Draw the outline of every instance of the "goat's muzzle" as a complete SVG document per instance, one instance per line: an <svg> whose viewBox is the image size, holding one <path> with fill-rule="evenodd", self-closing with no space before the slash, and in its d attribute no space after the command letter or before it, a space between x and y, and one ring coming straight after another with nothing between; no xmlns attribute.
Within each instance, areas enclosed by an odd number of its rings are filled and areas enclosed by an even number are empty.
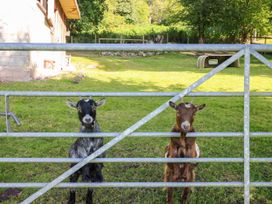
<svg viewBox="0 0 272 204"><path fill-rule="evenodd" d="M189 121L185 121L181 123L181 130L185 132L186 132L190 131L191 125Z"/></svg>

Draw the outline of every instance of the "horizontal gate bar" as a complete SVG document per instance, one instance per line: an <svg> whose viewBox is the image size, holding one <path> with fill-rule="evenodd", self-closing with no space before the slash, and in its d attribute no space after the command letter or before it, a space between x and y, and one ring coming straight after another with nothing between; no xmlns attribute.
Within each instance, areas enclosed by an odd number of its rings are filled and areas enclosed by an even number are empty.
<svg viewBox="0 0 272 204"><path fill-rule="evenodd" d="M120 188L135 187L146 187L150 188L155 187L241 187L243 186L243 182L109 182L95 183L91 182L89 183L61 183L57 185L56 186L56 187L61 188L85 188L92 187L90 188L107 187L116 187ZM43 187L48 183L0 183L0 188L39 188Z"/></svg>
<svg viewBox="0 0 272 204"><path fill-rule="evenodd" d="M140 51L138 50L145 51L190 51L194 50L199 51L238 51L246 47L245 45L239 44L233 45L235 44L223 44L219 45L213 44L208 45L190 44L191 45L185 44L99 44L75 43L71 44L55 43L0 43L0 50L40 50L65 51L63 50L78 51Z"/></svg>
<svg viewBox="0 0 272 204"><path fill-rule="evenodd" d="M260 187L272 187L272 182L251 182L250 186L251 184L251 186Z"/></svg>
<svg viewBox="0 0 272 204"><path fill-rule="evenodd" d="M250 137L271 137L272 136L272 132L250 132L249 135L250 133Z"/></svg>
<svg viewBox="0 0 272 204"><path fill-rule="evenodd" d="M185 162L190 163L194 163L215 162L244 162L243 158L99 158L92 160L88 163L138 163L170 163L183 163ZM76 163L82 160L83 159L77 158L0 158L0 163L36 163L34 162L41 163ZM265 158L260 158L263 159L267 159Z"/></svg>
<svg viewBox="0 0 272 204"><path fill-rule="evenodd" d="M65 138L76 137L115 137L119 135L121 133L115 132L111 132L93 133L63 132L10 132L8 133L4 132L0 132L0 137L51 137L56 138L61 137ZM243 132L193 132L191 133L187 133L187 137L243 137ZM180 135L179 133L169 132L134 132L127 136L130 137L179 137ZM250 135L252 137L270 137L272 136L272 132L251 132Z"/></svg>
<svg viewBox="0 0 272 204"><path fill-rule="evenodd" d="M58 43L0 43L0 50L18 50L25 51L29 50L34 51L34 50L55 51L65 51L63 50L72 51L140 51L138 50L145 51L238 51L247 47L248 47L257 51L263 51L263 52L272 50L272 45L266 44L268 45L256 45L234 44L99 44L77 43L70 44Z"/></svg>
<svg viewBox="0 0 272 204"><path fill-rule="evenodd" d="M66 132L12 132L8 133L4 132L0 133L0 137L115 137L119 135L120 133L116 132L112 132L92 133L82 133L74 132L76 133ZM197 132L199 133L193 132L195 133L189 133L188 132L187 137L242 137L244 133L240 132ZM133 132L135 133L131 133L128 137L179 137L180 135L179 133L167 132Z"/></svg>
<svg viewBox="0 0 272 204"><path fill-rule="evenodd" d="M140 187L153 188L174 187L243 187L244 183L242 182L105 182L101 183L61 183L56 186L58 188L90 188L88 187L95 188L115 187L122 188L136 188ZM0 183L0 188L39 188L43 187L48 183ZM255 187L272 187L272 182L252 182L251 181L250 186Z"/></svg>
<svg viewBox="0 0 272 204"><path fill-rule="evenodd" d="M28 97L37 96L59 97L75 97L79 96L86 97L92 96L111 97L127 97L125 96L134 97L165 97L174 96L178 94L180 92L67 92L45 91L0 91L0 96L23 96L25 97L30 96ZM202 97L210 96L219 97L232 97L243 96L244 92L191 92L193 93L188 93L187 96ZM251 96L272 96L272 92L250 92Z"/></svg>
<svg viewBox="0 0 272 204"><path fill-rule="evenodd" d="M244 162L244 158L100 158L92 160L91 159L90 163L186 163L184 162L191 163L203 163L212 162L216 163L220 162L224 163L225 162L229 162L233 163ZM77 163L83 159L77 158L0 158L0 163ZM250 158L251 163L252 162L272 162L272 158Z"/></svg>
<svg viewBox="0 0 272 204"><path fill-rule="evenodd" d="M272 162L272 158L250 158L250 161L253 162Z"/></svg>

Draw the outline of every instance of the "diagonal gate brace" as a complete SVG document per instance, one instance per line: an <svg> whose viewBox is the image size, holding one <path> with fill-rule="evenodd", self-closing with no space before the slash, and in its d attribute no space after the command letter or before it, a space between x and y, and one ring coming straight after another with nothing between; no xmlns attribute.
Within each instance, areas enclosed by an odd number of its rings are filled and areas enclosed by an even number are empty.
<svg viewBox="0 0 272 204"><path fill-rule="evenodd" d="M272 62L271 62L266 58L262 55L256 51L252 49L250 49L250 54L251 54L256 58L266 65L270 68L272 69Z"/></svg>
<svg viewBox="0 0 272 204"><path fill-rule="evenodd" d="M166 102L149 114L121 133L116 137L96 151L87 157L83 159L78 163L74 166L49 183L45 186L24 200L21 204L26 204L30 203L48 191L61 182L81 168L88 163L103 153L122 140L127 136L133 132L166 109L169 106L168 103L170 100L174 102L178 101L178 100L186 95L209 79L217 73L223 70L229 65L239 58L244 55L245 49L241 49L240 51L235 54L227 60L215 68L195 82L187 88Z"/></svg>

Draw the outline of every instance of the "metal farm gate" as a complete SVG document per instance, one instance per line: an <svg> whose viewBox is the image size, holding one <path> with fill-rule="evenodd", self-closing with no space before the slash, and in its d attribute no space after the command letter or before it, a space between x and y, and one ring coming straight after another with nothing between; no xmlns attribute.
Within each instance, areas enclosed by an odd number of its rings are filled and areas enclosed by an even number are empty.
<svg viewBox="0 0 272 204"><path fill-rule="evenodd" d="M131 45L113 44L49 44L37 43L33 44L27 43L0 43L0 51L7 50L28 51L32 50L55 51L61 51L65 50L74 51L208 51L212 52L219 51L236 51L234 55L179 93L173 92L136 92L132 93L126 92L37 92L11 91L0 91L0 96L5 97L5 113L3 114L6 118L6 132L1 132L0 137L115 137L98 150L89 156L83 159L61 158L0 158L0 162L48 162L53 163L76 162L77 164L49 183L0 183L0 188L18 187L25 188L41 188L37 192L30 196L22 202L23 204L30 203L54 187L90 187L94 188L99 187L184 187L188 186L195 187L209 187L213 186L230 187L244 187L244 204L250 204L250 187L272 187L272 182L250 182L250 162L272 162L272 158L250 158L250 137L272 136L272 132L250 132L250 96L272 96L272 92L250 92L250 56L252 55L270 68L272 68L272 63L257 51L265 52L272 51L272 45L243 45L239 44L233 45L217 44L210 45L160 44L135 44ZM244 97L244 127L243 132L207 132L189 133L188 137L243 137L244 141L244 158L97 158L97 157L128 136L135 137L141 136L150 137L178 137L179 133L161 132L134 132L140 127L159 114L168 107L168 101L170 100L174 102L187 95L192 96L233 96ZM19 132L11 132L9 121L10 117L16 118L9 109L9 100L10 96L14 97L27 96L37 97L46 96L121 96L144 96L172 97L159 107L122 132L120 133L113 132L97 133L79 133ZM131 182L114 182L92 183L62 183L62 181L89 162L145 162L162 163L171 162L175 163L182 162L237 162L244 163L244 181L232 182ZM192 92L193 90L242 56L244 56L244 92Z"/></svg>

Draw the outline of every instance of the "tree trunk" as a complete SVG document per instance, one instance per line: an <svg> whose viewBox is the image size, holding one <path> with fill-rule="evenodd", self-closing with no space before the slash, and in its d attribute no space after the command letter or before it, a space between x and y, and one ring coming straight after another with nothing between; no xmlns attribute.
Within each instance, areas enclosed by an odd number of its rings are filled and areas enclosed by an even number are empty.
<svg viewBox="0 0 272 204"><path fill-rule="evenodd" d="M200 27L199 32L199 44L204 44L205 40L204 29L203 28L201 29Z"/></svg>
<svg viewBox="0 0 272 204"><path fill-rule="evenodd" d="M204 30L204 26L203 22L200 21L198 27L198 32L199 44L204 44L205 39Z"/></svg>
<svg viewBox="0 0 272 204"><path fill-rule="evenodd" d="M250 42L249 33L247 32L243 32L241 37L243 37L241 39L242 43L247 44L251 43Z"/></svg>
<svg viewBox="0 0 272 204"><path fill-rule="evenodd" d="M199 44L204 44L204 36L203 35L199 35Z"/></svg>

